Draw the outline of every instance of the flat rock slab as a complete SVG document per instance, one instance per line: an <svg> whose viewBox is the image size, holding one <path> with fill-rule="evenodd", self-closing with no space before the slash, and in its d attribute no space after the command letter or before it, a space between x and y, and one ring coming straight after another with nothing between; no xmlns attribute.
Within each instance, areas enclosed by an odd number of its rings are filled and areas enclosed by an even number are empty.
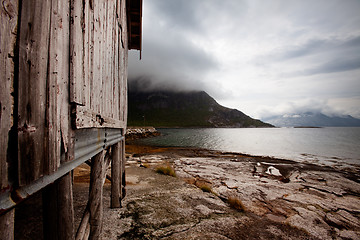
<svg viewBox="0 0 360 240"><path fill-rule="evenodd" d="M127 165L128 186L122 209L106 210L107 214L116 216L119 229L104 237L108 239L274 239L360 239L360 186L357 172L352 169L340 171L327 167L298 163L291 161L203 150L173 150L169 151L139 154ZM172 165L177 173L176 178L155 173L154 168L162 163ZM240 212L230 207L227 200L231 195L242 201L245 211ZM204 192L197 187L199 182L210 185L212 193ZM110 222L104 229L108 234L113 227Z"/></svg>
<svg viewBox="0 0 360 240"><path fill-rule="evenodd" d="M179 177L172 177L159 174L154 171L155 165L151 168L139 167L146 162L146 156L141 156L142 162L133 161L127 165L127 194L122 203L123 207L119 209L112 209L108 208L110 184L105 185L104 221L103 232L103 239L321 239L300 227L287 223L285 215L290 211L282 208L277 211L274 206L269 206L275 210L270 214L257 214L248 208L244 213L232 208L221 195L226 193L212 193L204 192L197 187L184 181ZM246 181L242 179L228 180L229 175L225 175L226 171L223 167L216 176L229 183L240 186ZM200 169L193 169L197 176L210 175L201 173L208 169L212 172L217 172L218 165L209 166L202 164ZM166 158L167 163L176 162L180 158ZM149 162L157 162L154 155L149 155ZM183 166L187 168L192 159L187 159ZM230 189L226 187L226 191L237 191L237 189ZM294 217L297 213L294 209L293 213ZM196 158L193 163L201 160ZM177 162L176 169L180 169ZM222 164L226 167L225 160ZM220 180L218 186L222 185ZM214 185L215 180L211 179ZM162 157L158 159L166 159Z"/></svg>

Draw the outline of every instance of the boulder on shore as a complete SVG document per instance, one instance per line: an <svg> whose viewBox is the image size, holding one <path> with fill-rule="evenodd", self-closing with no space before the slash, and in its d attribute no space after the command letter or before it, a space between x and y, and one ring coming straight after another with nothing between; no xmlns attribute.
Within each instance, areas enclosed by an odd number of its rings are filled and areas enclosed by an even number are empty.
<svg viewBox="0 0 360 240"><path fill-rule="evenodd" d="M160 135L160 131L159 133L154 127L128 127L125 134L126 140L131 140L143 138L158 136Z"/></svg>

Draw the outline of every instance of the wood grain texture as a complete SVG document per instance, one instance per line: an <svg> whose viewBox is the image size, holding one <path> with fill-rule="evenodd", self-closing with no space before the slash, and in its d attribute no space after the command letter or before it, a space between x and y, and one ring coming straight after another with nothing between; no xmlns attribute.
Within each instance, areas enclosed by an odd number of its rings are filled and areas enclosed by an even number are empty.
<svg viewBox="0 0 360 240"><path fill-rule="evenodd" d="M13 209L2 215L0 215L0 240L13 240L14 238L14 227L15 209Z"/></svg>
<svg viewBox="0 0 360 240"><path fill-rule="evenodd" d="M72 113L73 125L73 127L77 129L88 128L125 128L126 124L126 122L104 116L101 115L94 111L83 106L75 106Z"/></svg>
<svg viewBox="0 0 360 240"><path fill-rule="evenodd" d="M18 117L18 132L19 186L27 184L40 177L43 173L45 160L48 140L45 131L46 126L47 84L49 52L50 30L51 0L37 1L27 1L23 1L21 17L19 48L19 72Z"/></svg>
<svg viewBox="0 0 360 240"><path fill-rule="evenodd" d="M47 146L48 153L47 162L44 163L44 174L49 174L55 171L60 166L61 128L61 119L64 118L63 122L69 113L67 112L65 116L60 117L63 100L68 103L68 100L61 95L68 90L64 85L64 81L68 78L69 71L68 70L68 50L69 48L68 29L64 29L64 25L68 27L69 15L69 1L64 1L52 0L51 8L50 25L49 54L48 71L47 86L46 93L47 91L46 118L46 128L45 128L48 141ZM67 118L67 126L69 120Z"/></svg>
<svg viewBox="0 0 360 240"><path fill-rule="evenodd" d="M121 207L121 160L122 162L121 153L121 149L122 145L121 142L117 142L119 143L114 144L112 148L112 152L111 171L111 208L117 208Z"/></svg>
<svg viewBox="0 0 360 240"><path fill-rule="evenodd" d="M103 194L104 158L104 150L91 159L92 164L90 176L90 186L89 199L90 221L90 234L89 239L99 239L102 231L103 209L103 202L102 198Z"/></svg>
<svg viewBox="0 0 360 240"><path fill-rule="evenodd" d="M61 46L57 54L58 60L62 70L58 72L57 87L58 91L57 102L58 108L57 117L60 122L61 141L65 153L68 153L70 147L71 150L71 135L73 134L71 130L71 126L69 96L69 73L70 67L69 63L70 53L69 55L70 41L69 37L70 31L70 0L57 1L59 5L58 10L60 18L58 19L59 21L58 37L60 38ZM70 157L66 162L71 159Z"/></svg>
<svg viewBox="0 0 360 240"><path fill-rule="evenodd" d="M72 178L71 173L68 173L43 190L43 209L44 239L65 240L74 239L74 216L73 201Z"/></svg>
<svg viewBox="0 0 360 240"><path fill-rule="evenodd" d="M72 16L73 21L71 29L71 33L80 27L76 16L83 14L80 18L82 25L81 32L83 36L71 36L71 64L70 77L71 101L77 105L83 106L90 110L105 119L112 119L108 122L107 127L119 128L119 125L110 126L110 122L116 123L119 121L124 122L126 118L127 98L126 96L127 92L126 86L127 76L123 76L127 73L127 52L126 15L125 2L116 0L102 1L94 1L92 9L90 2L86 1L81 5L74 0L72 0L72 7L74 12ZM73 127L78 128L88 128L96 126L92 121L84 121L80 124L74 124ZM78 62L83 64L83 80L81 84L78 80L79 72L80 71L77 67ZM77 48L74 43L80 41L79 48L83 46L81 61L76 59L78 55ZM83 113L79 112L74 115L79 116ZM84 98L84 102L76 99ZM88 117L85 116L78 119L85 119Z"/></svg>
<svg viewBox="0 0 360 240"><path fill-rule="evenodd" d="M86 208L83 215L81 222L80 221L79 227L76 234L75 240L79 240L86 239L88 238L85 238L86 230L88 228L90 228L90 222L89 224L90 216L90 212L88 208Z"/></svg>
<svg viewBox="0 0 360 240"><path fill-rule="evenodd" d="M70 101L77 104L81 105L85 105L85 97L84 84L85 86L84 77L84 66L83 62L84 52L83 38L84 36L82 31L83 27L84 18L83 13L83 6L81 0L71 0L71 10L70 41Z"/></svg>
<svg viewBox="0 0 360 240"><path fill-rule="evenodd" d="M121 199L123 199L126 195L126 176L125 167L126 163L125 148L125 140L123 140L120 142L121 150L120 154L121 162L121 179L120 183L121 191Z"/></svg>
<svg viewBox="0 0 360 240"><path fill-rule="evenodd" d="M9 136L9 132L13 124L13 117L12 119L14 99L12 95L14 82L14 66L15 48L17 29L18 7L18 1L12 0L2 1L0 8L0 64L1 68L0 75L1 82L0 87L0 160L0 190L8 187L8 173L7 152Z"/></svg>

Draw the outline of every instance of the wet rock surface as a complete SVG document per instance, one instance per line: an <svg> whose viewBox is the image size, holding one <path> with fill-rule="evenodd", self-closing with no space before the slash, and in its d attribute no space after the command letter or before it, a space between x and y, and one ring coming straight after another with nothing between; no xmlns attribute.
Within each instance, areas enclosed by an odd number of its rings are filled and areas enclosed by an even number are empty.
<svg viewBox="0 0 360 240"><path fill-rule="evenodd" d="M156 150L129 156L127 167L127 193L121 209L110 209L105 207L104 239L360 239L360 184L343 173L331 168L300 164L291 161L261 158L228 153L221 153L204 150L167 150L161 151ZM154 169L164 163L172 165L178 177L173 177L157 174ZM246 211L239 211L231 207L226 200L231 196L236 197L243 205ZM203 192L197 183L204 183L210 186L212 192ZM109 206L106 202L103 206Z"/></svg>
<svg viewBox="0 0 360 240"><path fill-rule="evenodd" d="M142 138L146 138L151 137L158 136L161 134L153 127L128 127L128 129L126 131L126 136L125 134L126 140L133 140Z"/></svg>

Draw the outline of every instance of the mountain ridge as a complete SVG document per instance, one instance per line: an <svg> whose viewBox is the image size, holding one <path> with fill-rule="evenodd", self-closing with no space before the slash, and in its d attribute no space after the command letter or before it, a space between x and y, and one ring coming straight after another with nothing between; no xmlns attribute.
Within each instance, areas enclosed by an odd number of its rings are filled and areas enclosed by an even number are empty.
<svg viewBox="0 0 360 240"><path fill-rule="evenodd" d="M273 126L256 119L251 118L239 110L227 108L219 104L210 96L204 91L179 91L159 90L139 91L138 87L133 87L129 84L128 101L128 126L135 126L150 125L156 127L244 127L273 127Z"/></svg>
<svg viewBox="0 0 360 240"><path fill-rule="evenodd" d="M278 127L299 127L303 126L316 127L360 127L360 119L355 118L349 115L345 116L329 116L319 112L318 113L310 112L303 112L305 113L292 114L288 114L269 117L262 119Z"/></svg>

